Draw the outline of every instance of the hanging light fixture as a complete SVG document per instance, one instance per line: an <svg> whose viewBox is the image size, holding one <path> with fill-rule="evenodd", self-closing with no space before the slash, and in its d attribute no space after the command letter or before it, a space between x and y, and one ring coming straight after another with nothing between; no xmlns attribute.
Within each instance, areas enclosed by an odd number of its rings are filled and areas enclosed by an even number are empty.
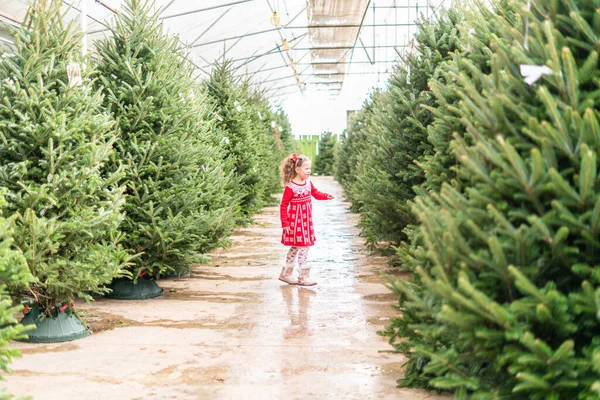
<svg viewBox="0 0 600 400"><path fill-rule="evenodd" d="M281 22L281 18L278 15L276 11L274 11L272 16L270 17L270 21L271 25L275 27L279 27Z"/></svg>
<svg viewBox="0 0 600 400"><path fill-rule="evenodd" d="M288 51L290 48L289 41L288 43L287 39L284 39L282 43L281 48L284 51Z"/></svg>
<svg viewBox="0 0 600 400"><path fill-rule="evenodd" d="M293 68L296 64L297 63L293 60L295 59L291 59L290 62L290 66Z"/></svg>

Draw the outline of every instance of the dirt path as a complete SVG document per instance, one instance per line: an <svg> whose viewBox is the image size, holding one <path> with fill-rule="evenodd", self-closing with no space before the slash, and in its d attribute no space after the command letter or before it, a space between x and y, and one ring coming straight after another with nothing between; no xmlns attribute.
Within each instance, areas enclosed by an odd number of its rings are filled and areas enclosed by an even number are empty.
<svg viewBox="0 0 600 400"><path fill-rule="evenodd" d="M340 186L330 178L313 178L316 187L337 196L335 201L314 203L317 243L309 253L312 275L320 284L312 288L289 286L277 280L286 248L279 243L280 231L277 206L266 208L256 219L254 226L235 232L233 248L214 254L210 265L196 266L190 277L159 281L166 293L162 298L144 301L122 301L101 299L93 304L80 306L94 334L86 338L62 344L16 344L25 356L12 364L15 373L7 377L6 385L12 394L33 396L37 400L192 399L400 399L407 400L448 398L424 391L395 388L395 381L401 373L402 356L387 352L392 348L375 332L383 327L393 312L390 307L394 300L382 283L378 273L386 268L383 258L367 257L355 227L356 216L349 213Z"/></svg>

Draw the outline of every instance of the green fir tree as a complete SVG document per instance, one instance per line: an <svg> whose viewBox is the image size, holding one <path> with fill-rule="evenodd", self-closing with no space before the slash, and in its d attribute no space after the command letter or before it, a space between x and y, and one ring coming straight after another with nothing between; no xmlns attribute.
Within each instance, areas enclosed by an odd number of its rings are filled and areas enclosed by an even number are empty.
<svg viewBox="0 0 600 400"><path fill-rule="evenodd" d="M271 194L281 192L279 173L279 166L281 161L284 157L286 148L282 146L282 141L279 137L279 125L271 109L268 98L261 92L252 88L252 82L249 80L245 80L242 85L245 100L248 109L244 113L245 117L250 123L252 134L257 140L258 170L264 182L265 187L263 195L263 203L268 204L277 200L275 198L271 198ZM272 121L275 121L275 128L271 127ZM277 130L277 137L274 131Z"/></svg>
<svg viewBox="0 0 600 400"><path fill-rule="evenodd" d="M60 10L61 3L40 0L30 8L21 27L14 31L14 53L4 55L0 64L0 157L0 187L5 187L7 203L3 205L4 215L15 219L15 244L22 252L34 278L28 290L18 292L32 297L46 316L55 315L58 304L79 297L90 300L93 293L103 293L105 285L115 277L123 274L129 257L118 245L120 235L118 228L123 218L123 188L117 184L122 172L118 168L108 174L103 168L113 154L114 134L114 121L102 108L101 92L92 90L89 78L90 69L82 57L81 40L76 21L66 25ZM69 84L67 70L70 63L81 65L83 83L79 85Z"/></svg>
<svg viewBox="0 0 600 400"><path fill-rule="evenodd" d="M216 125L226 144L225 157L233 160L236 177L240 180L239 191L242 197L241 208L243 218L247 220L264 206L266 197L269 191L269 175L265 176L261 166L265 167L263 160L266 149L260 134L257 134L256 125L253 121L256 115L252 110L248 90L238 78L234 76L232 62L226 59L218 62L213 68L211 74L204 83L205 92L217 121Z"/></svg>
<svg viewBox="0 0 600 400"><path fill-rule="evenodd" d="M352 207L353 211L357 211L361 207L358 199L353 198L351 188L356 179L356 165L363 159L368 148L368 129L377 110L377 105L383 100L379 100L385 95L382 91L375 90L365 102L350 125L349 129L342 135L339 150L335 156L335 179L342 184L346 191L346 194L352 202Z"/></svg>
<svg viewBox="0 0 600 400"><path fill-rule="evenodd" d="M314 161L313 172L314 172L320 175L334 175L335 152L337 151L337 135L335 135L330 132L325 132L321 134L318 146L319 146L319 153Z"/></svg>
<svg viewBox="0 0 600 400"><path fill-rule="evenodd" d="M294 136L292 130L291 124L289 120L288 115L282 107L278 106L272 114L275 122L275 125L278 131L279 147L280 147L284 157L291 153L297 152Z"/></svg>
<svg viewBox="0 0 600 400"><path fill-rule="evenodd" d="M401 297L402 316L392 323L391 330L404 337L402 330L413 332L400 348L413 360L420 359L423 364L410 370L406 380L425 378L430 386L455 391L457 399L600 399L600 305L600 270L598 259L600 207L598 157L600 150L600 117L597 107L599 17L597 1L532 1L529 12L525 1L515 0L491 10L485 4L475 3L466 18L470 30L487 33L490 40L473 40L477 53L488 55L489 71L480 69L478 60L463 58L459 61L471 74L455 73L463 136L455 133L452 147L459 164L460 187L442 183L441 191L417 197L413 209L418 218L421 244L413 247L405 260L420 276L412 285L397 280L392 286ZM524 83L520 65L546 66L550 72L535 82Z"/></svg>
<svg viewBox="0 0 600 400"><path fill-rule="evenodd" d="M419 30L414 39L414 45L408 52L404 60L399 63L389 82L389 88L380 98L381 102L375 105L375 112L367 128L368 149L357 163L356 182L351 185L352 198L360 204L359 211L361 215L360 226L369 243L373 245L381 241L397 244L406 239L404 229L416 221L408 203L416 195L414 187L422 184L425 178L424 172L417 164L427 156L432 154L433 147L427 140L427 129L433 120L433 115L429 107L435 107L436 101L429 87L429 82L435 75L438 66L450 57L458 45L458 34L456 26L460 18L457 12L443 12L436 20L422 21L419 25Z"/></svg>
<svg viewBox="0 0 600 400"><path fill-rule="evenodd" d="M13 357L20 357L20 353L18 349L9 347L10 341L24 337L27 329L28 328L18 324L14 315L22 310L23 306L15 306L9 294L11 290L22 287L26 287L33 278L30 273L25 260L20 250L14 246L13 233L13 222L14 218L9 219L3 218L0 213L0 370L4 372L10 373L9 363ZM8 394L0 387L0 399L8 398ZM0 210L5 204L5 200L0 192Z"/></svg>
<svg viewBox="0 0 600 400"><path fill-rule="evenodd" d="M208 109L193 75L193 69L176 37L169 36L163 31L152 2L128 0L122 13L116 18L111 37L96 44L101 58L98 65L98 85L105 93L105 106L114 116L118 123L119 140L116 145L116 154L110 166L113 170L125 165L126 205L126 216L121 228L125 232L124 245L138 255L133 272L134 279L141 275L159 276L167 272L180 272L188 269L190 263L200 260L199 255L223 244L233 229L238 213L238 198L231 164L224 163L220 140L214 134L215 122L208 117Z"/></svg>

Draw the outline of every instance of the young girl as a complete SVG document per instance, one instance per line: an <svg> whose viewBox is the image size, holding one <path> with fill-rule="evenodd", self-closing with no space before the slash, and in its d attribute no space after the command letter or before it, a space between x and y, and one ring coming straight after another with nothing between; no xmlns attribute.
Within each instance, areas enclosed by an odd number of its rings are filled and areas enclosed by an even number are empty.
<svg viewBox="0 0 600 400"><path fill-rule="evenodd" d="M285 268L284 266L278 280L291 284L296 284L304 286L312 286L318 284L309 277L310 269L306 264L309 247L313 245L315 241L312 213L311 195L318 200L332 200L334 196L318 191L308 179L311 173L311 161L305 156L293 154L282 161L281 168L281 175L282 183L285 187L280 207L280 217L283 230L281 243L287 246L291 246L287 254ZM292 276L296 256L298 260L299 270L298 278Z"/></svg>

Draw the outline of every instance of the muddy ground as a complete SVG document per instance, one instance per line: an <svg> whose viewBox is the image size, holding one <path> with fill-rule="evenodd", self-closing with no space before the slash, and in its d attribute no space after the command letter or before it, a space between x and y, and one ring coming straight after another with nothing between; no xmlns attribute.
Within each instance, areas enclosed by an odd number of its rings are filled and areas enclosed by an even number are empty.
<svg viewBox="0 0 600 400"><path fill-rule="evenodd" d="M159 280L165 292L162 298L140 301L99 299L94 304L77 306L93 332L89 337L71 342L52 344L14 343L24 355L11 365L14 370L5 383L10 393L33 396L36 400L151 399L398 399L409 400L450 398L421 390L396 388L396 381L402 374L403 357L390 352L391 346L377 333L394 313L390 306L396 301L384 285L380 272L391 272L384 258L368 255L356 228L357 216L349 213L341 187L329 177L313 178L316 187L337 197L334 201L314 201L317 242L308 255L312 274L319 284L310 288L291 286L277 280L287 249L279 243L281 232L277 207L266 207L251 227L238 230L233 237L233 247L213 253L210 265L195 265L189 277Z"/></svg>

